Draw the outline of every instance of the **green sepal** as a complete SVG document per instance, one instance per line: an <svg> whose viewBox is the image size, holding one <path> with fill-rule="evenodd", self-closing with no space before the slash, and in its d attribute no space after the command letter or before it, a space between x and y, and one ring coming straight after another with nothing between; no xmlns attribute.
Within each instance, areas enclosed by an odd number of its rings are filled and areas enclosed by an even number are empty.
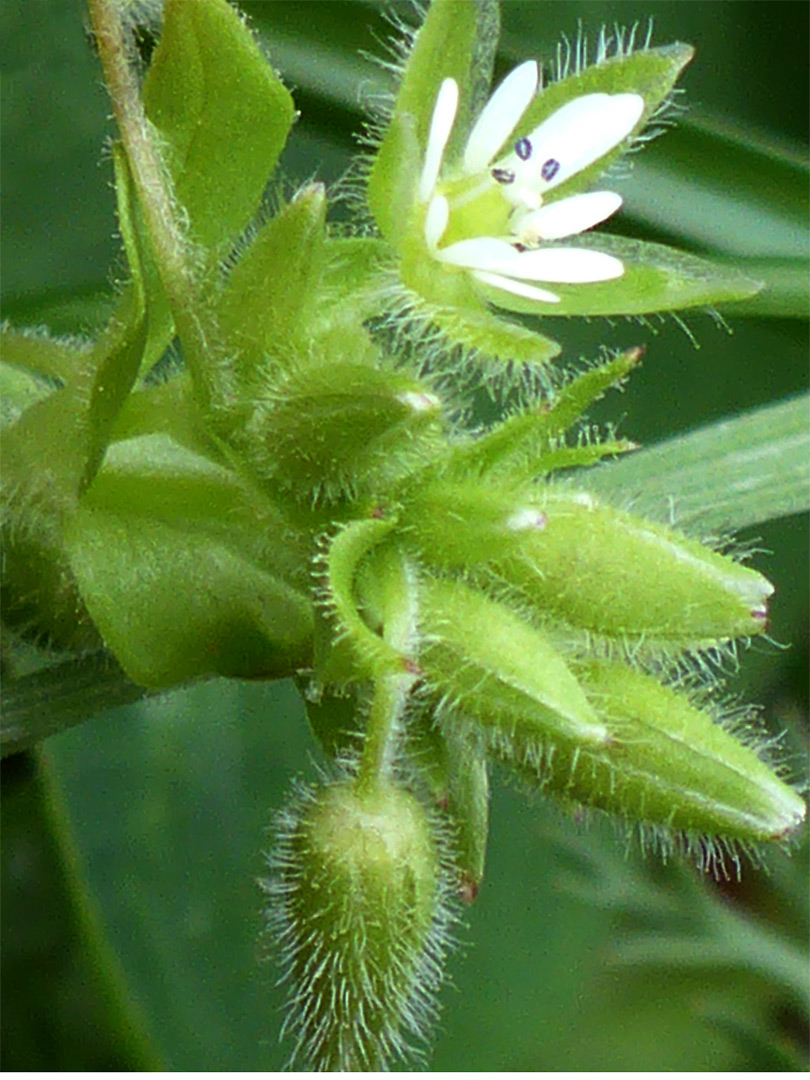
<svg viewBox="0 0 810 1080"><path fill-rule="evenodd" d="M519 558L498 563L498 571L509 581L520 586L529 600L570 624L596 634L647 646L706 647L737 637L761 633L767 626L767 602L774 589L764 577L672 529L598 503L593 497L558 487L536 488L536 505L546 519L541 527L522 532L524 544Z"/></svg>
<svg viewBox="0 0 810 1080"><path fill-rule="evenodd" d="M549 436L562 434L572 427L586 412L594 404L603 398L606 392L612 388L619 388L641 360L643 353L643 348L631 348L604 363L592 367L573 378L560 389L545 414L546 431Z"/></svg>
<svg viewBox="0 0 810 1080"><path fill-rule="evenodd" d="M402 220L415 197L436 98L443 78L454 77L460 89L458 129L463 130L472 122L472 111L478 107L489 83L497 42L499 22L497 4L492 0L459 3L455 0L433 0L415 39L404 70L390 122L371 169L367 194L370 207L383 236L396 244L402 233Z"/></svg>
<svg viewBox="0 0 810 1080"><path fill-rule="evenodd" d="M486 298L506 310L543 316L596 315L638 315L696 307L706 307L752 296L761 288L760 283L749 280L728 266L665 246L603 233L592 233L577 236L553 246L596 250L619 258L624 264L624 275L611 281L585 284L554 284L550 288L560 299L559 303L529 300L506 290L481 284L479 288Z"/></svg>
<svg viewBox="0 0 810 1080"><path fill-rule="evenodd" d="M225 0L168 0L165 7L162 33L144 84L145 111L164 139L176 197L187 212L192 240L214 250L232 241L244 229L258 207L269 176L277 162L295 115L292 99L268 63L242 19Z"/></svg>
<svg viewBox="0 0 810 1080"><path fill-rule="evenodd" d="M465 360L471 360L482 367L486 377L497 379L506 375L519 380L523 372L542 367L561 352L561 346L549 337L497 315L484 306L477 310L469 307L440 307L428 306L426 310L430 321L445 333L450 347L459 346L463 351ZM424 299L431 299L427 294Z"/></svg>
<svg viewBox="0 0 810 1080"><path fill-rule="evenodd" d="M529 106L517 126L505 143L509 146L518 136L527 134L564 105L578 97L593 93L634 93L644 97L645 109L633 132L619 145L554 189L553 201L590 189L598 177L625 152L634 135L644 127L668 98L681 72L694 56L694 48L681 42L661 47L640 50L625 55L612 57L599 64L594 64L545 87Z"/></svg>
<svg viewBox="0 0 810 1080"><path fill-rule="evenodd" d="M376 617L374 629L370 624L357 588L357 575L363 561L393 530L395 522L379 518L355 519L327 541L321 560L322 578L318 605L316 609L315 669L319 682L324 686L343 686L358 679L369 679L388 674L400 674L411 669L411 660L382 637L382 627Z"/></svg>
<svg viewBox="0 0 810 1080"><path fill-rule="evenodd" d="M608 457L614 457L636 450L639 445L627 440L607 440L600 442L585 442L575 446L561 446L540 454L535 458L528 457L518 470L513 464L509 468L509 478L529 480L547 475L564 469L589 467Z"/></svg>
<svg viewBox="0 0 810 1080"><path fill-rule="evenodd" d="M375 237L351 237L331 236L327 239L324 249L323 295L327 303L328 321L347 313L352 320L365 319L379 313L381 303L380 290L388 278L391 268L390 251L387 244Z"/></svg>
<svg viewBox="0 0 810 1080"><path fill-rule="evenodd" d="M236 353L232 372L239 386L248 386L255 394L255 384L265 371L270 355L277 364L294 350L304 348L318 303L318 287L322 271L326 202L323 185L311 184L304 188L271 219L261 226L247 249L228 275L216 300L217 323L222 337Z"/></svg>
<svg viewBox="0 0 810 1080"><path fill-rule="evenodd" d="M420 657L425 683L438 700L440 722L471 724L491 747L515 741L540 757L550 743L562 738L578 745L599 745L608 736L570 668L546 635L504 604L456 581L426 580L421 591L423 648Z"/></svg>
<svg viewBox="0 0 810 1080"><path fill-rule="evenodd" d="M300 369L282 376L264 390L242 436L243 451L260 475L311 503L313 496L330 501L350 494L367 496L407 475L415 465L429 459L441 432L440 401L419 381L397 372L347 362Z"/></svg>
<svg viewBox="0 0 810 1080"><path fill-rule="evenodd" d="M610 732L608 743L597 752L586 750L577 755L563 749L548 762L542 778L548 790L568 800L599 808L645 825L659 826L694 837L717 836L744 843L785 839L799 827L807 812L803 801L762 759L753 745L747 745L681 693L625 665L595 661L583 666L579 675L591 701Z"/></svg>
<svg viewBox="0 0 810 1080"><path fill-rule="evenodd" d="M573 447L560 447L559 438L580 419L590 405L601 398L608 389L619 385L643 355L640 349L632 349L575 377L558 392L550 406L546 403L516 413L489 429L480 437L455 446L448 457L446 468L448 475L485 475L492 471L518 467L520 476L576 465L587 465L609 453L620 453L634 448L635 444L622 442ZM535 470L532 462L543 465Z"/></svg>
<svg viewBox="0 0 810 1080"><path fill-rule="evenodd" d="M486 753L482 742L451 726L435 724L429 713L425 712L412 721L408 729L408 755L423 781L427 783L439 811L449 819L453 833L453 862L460 898L467 904L475 900L484 875L489 826L489 777Z"/></svg>
<svg viewBox="0 0 810 1080"><path fill-rule="evenodd" d="M258 505L250 492L228 471L158 435L115 444L110 459L65 527L65 539L70 565L90 614L107 644L131 679L145 686L166 687L211 674L241 677L283 677L312 662L312 611L307 594L293 582L301 556L288 523L265 501Z"/></svg>

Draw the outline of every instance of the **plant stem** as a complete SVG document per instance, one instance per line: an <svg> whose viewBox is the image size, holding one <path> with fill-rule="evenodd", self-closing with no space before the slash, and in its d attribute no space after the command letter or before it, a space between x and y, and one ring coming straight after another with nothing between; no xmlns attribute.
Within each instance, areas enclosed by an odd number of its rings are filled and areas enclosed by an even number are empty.
<svg viewBox="0 0 810 1080"><path fill-rule="evenodd" d="M379 677L375 682L374 692L366 737L358 777L358 786L367 789L374 786L379 780L388 778L392 770L401 724L401 719L414 676L406 673Z"/></svg>
<svg viewBox="0 0 810 1080"><path fill-rule="evenodd" d="M178 222L167 171L161 159L144 110L135 73L129 59L125 32L120 15L120 0L87 0L91 20L106 83L111 97L113 110L138 194L162 283L168 297L189 369L202 404L207 404L210 395L200 363L207 347L207 338L199 316L198 291L187 261L187 241Z"/></svg>
<svg viewBox="0 0 810 1080"><path fill-rule="evenodd" d="M394 764L401 727L401 721L410 691L417 677L416 671L401 671L378 676L375 681L371 710L358 778L359 786L367 788L390 775ZM417 608L415 600L416 593L412 570L400 553L393 553L387 558L381 558L378 571L382 589L383 639L402 655L407 655L413 648L417 630Z"/></svg>

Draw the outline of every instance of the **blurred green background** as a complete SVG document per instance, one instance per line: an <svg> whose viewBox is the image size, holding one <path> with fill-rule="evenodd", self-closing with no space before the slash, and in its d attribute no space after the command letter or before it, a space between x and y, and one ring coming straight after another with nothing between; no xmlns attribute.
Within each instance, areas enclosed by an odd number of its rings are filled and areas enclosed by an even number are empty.
<svg viewBox="0 0 810 1080"><path fill-rule="evenodd" d="M283 1062L275 970L262 960L259 878L268 825L294 774L313 775L318 754L291 686L213 682L106 713L49 741L40 755L18 755L3 762L2 1063L3 1069L274 1069ZM742 884L702 882L691 868L625 855L623 836L610 826L575 823L496 777L488 875L459 932L432 1067L451 1070L784 1070L807 1067L807 840L791 858L768 855L769 875L745 866ZM699 51L684 80L685 124L647 146L619 187L628 199L617 228L741 262L770 282L762 317L725 311L731 334L701 313L687 315L691 339L673 319L644 325L622 320L551 325L570 357L594 356L599 345L648 345L646 361L622 397L603 404L601 418L621 421L621 433L646 443L802 391L807 386L807 3L730 0L597 3L523 1L505 3L501 71L528 54L551 59L563 33L574 41L580 22L592 41L602 25L654 24L654 43L689 40ZM102 318L121 267L114 228L109 109L78 0L5 0L0 10L2 65L3 317L17 323L90 334ZM386 73L358 55L361 49L379 56L389 31L378 3L262 0L243 4L302 111L282 163L287 178L336 180L344 171L364 117L360 102L386 88ZM764 704L768 726L785 730L797 776L807 770L807 522L789 517L744 536L759 549L753 562L776 583L771 638L744 652L733 690Z"/></svg>

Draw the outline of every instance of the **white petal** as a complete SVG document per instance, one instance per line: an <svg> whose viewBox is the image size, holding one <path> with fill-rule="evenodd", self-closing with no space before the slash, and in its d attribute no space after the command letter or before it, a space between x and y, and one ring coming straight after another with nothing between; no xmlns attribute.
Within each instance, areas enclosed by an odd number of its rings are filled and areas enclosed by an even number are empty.
<svg viewBox="0 0 810 1080"><path fill-rule="evenodd" d="M598 93L579 97L567 103L522 140L522 157L514 152L502 161L502 166L515 173L515 182L502 188L505 197L517 205L521 187L541 192L553 189L615 148L635 127L644 110L644 99L638 94L609 95Z"/></svg>
<svg viewBox="0 0 810 1080"><path fill-rule="evenodd" d="M447 226L449 218L449 206L448 201L443 195L435 195L431 200L426 215L424 227L425 240L429 250L433 251L436 247Z"/></svg>
<svg viewBox="0 0 810 1080"><path fill-rule="evenodd" d="M434 189L439 175L445 148L454 124L457 111L459 94L457 83L451 78L445 78L442 83L438 93L432 117L419 189L419 201L427 201Z"/></svg>
<svg viewBox="0 0 810 1080"><path fill-rule="evenodd" d="M554 303L560 302L560 297L552 293L527 284L498 274L494 274L483 271L474 271L473 276L483 283L528 299Z"/></svg>
<svg viewBox="0 0 810 1080"><path fill-rule="evenodd" d="M581 233L605 220L618 210L623 201L620 195L606 191L597 191L564 198L522 216L515 222L513 231L521 242L528 245L544 240L556 240Z"/></svg>
<svg viewBox="0 0 810 1080"><path fill-rule="evenodd" d="M462 267L511 274L516 272L521 256L513 245L504 240L488 237L479 237L457 242L436 252L436 257L444 262Z"/></svg>
<svg viewBox="0 0 810 1080"><path fill-rule="evenodd" d="M503 80L487 102L470 133L464 153L463 169L466 174L478 173L486 168L501 149L538 90L538 69L536 61L527 61L514 69Z"/></svg>
<svg viewBox="0 0 810 1080"><path fill-rule="evenodd" d="M563 248L543 248L518 254L518 264L506 271L511 275L532 281L542 281L562 283L589 283L610 280L623 276L624 270L623 263L618 259L602 252L585 249Z"/></svg>

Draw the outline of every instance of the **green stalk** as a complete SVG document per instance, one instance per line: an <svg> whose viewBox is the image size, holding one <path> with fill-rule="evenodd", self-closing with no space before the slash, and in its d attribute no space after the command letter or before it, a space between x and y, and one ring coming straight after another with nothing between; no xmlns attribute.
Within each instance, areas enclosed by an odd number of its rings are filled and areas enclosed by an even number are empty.
<svg viewBox="0 0 810 1080"><path fill-rule="evenodd" d="M199 315L198 290L186 258L187 242L177 218L168 175L163 164L144 110L135 73L129 59L126 37L117 0L87 0L90 17L107 86L111 97L114 115L129 162L162 283L168 297L194 385L203 406L208 404L210 395L200 362L207 348L207 336Z"/></svg>

